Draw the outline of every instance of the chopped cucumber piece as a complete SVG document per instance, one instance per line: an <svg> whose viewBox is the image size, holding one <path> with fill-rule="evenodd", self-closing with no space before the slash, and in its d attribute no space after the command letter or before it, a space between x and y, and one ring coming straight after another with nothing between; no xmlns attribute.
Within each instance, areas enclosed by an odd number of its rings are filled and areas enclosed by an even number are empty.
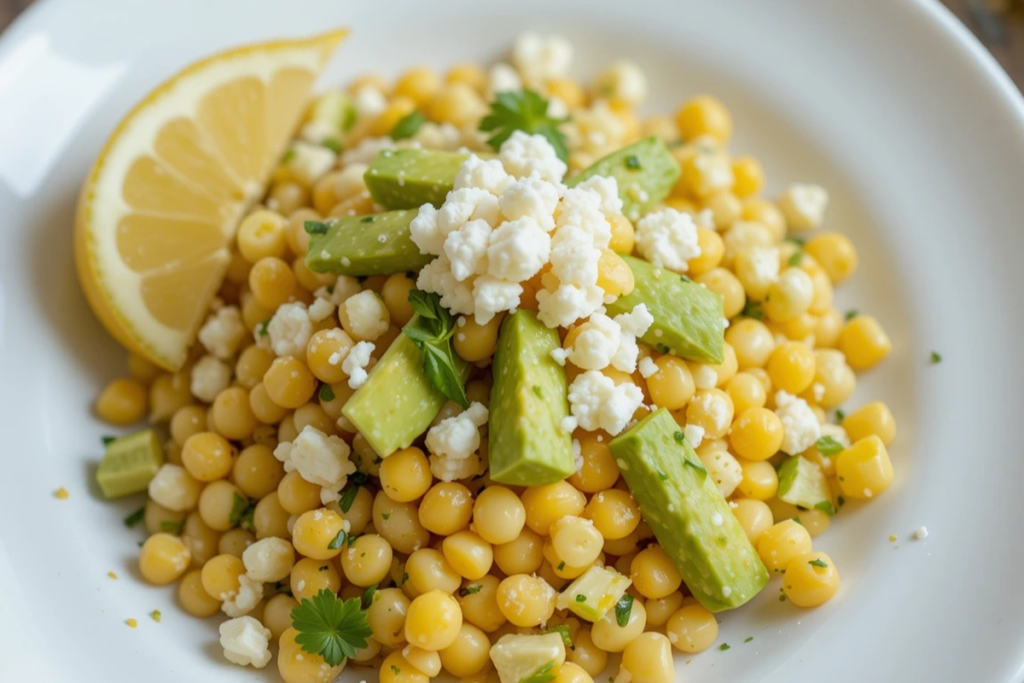
<svg viewBox="0 0 1024 683"><path fill-rule="evenodd" d="M722 297L709 289L669 271L655 267L646 261L630 256L623 256L634 275L635 287L631 293L620 297L607 307L609 316L630 312L638 304L645 304L655 320L641 340L665 353L702 363L719 364L724 360L724 321Z"/></svg>
<svg viewBox="0 0 1024 683"><path fill-rule="evenodd" d="M380 151L363 177L374 201L388 209L417 209L424 204L441 205L452 188L454 180L462 163L470 156L465 153L407 148Z"/></svg>
<svg viewBox="0 0 1024 683"><path fill-rule="evenodd" d="M823 502L832 505L830 489L826 478L819 465L801 456L794 456L785 461L778 471L778 486L777 497L784 502L806 509L814 509Z"/></svg>
<svg viewBox="0 0 1024 683"><path fill-rule="evenodd" d="M358 430L381 457L386 457L398 450L409 446L426 431L446 400L443 394L433 386L424 374L422 353L408 336L400 334L372 369L366 382L351 396L342 409L342 413ZM455 360L463 383L469 375L469 365L456 356Z"/></svg>
<svg viewBox="0 0 1024 683"><path fill-rule="evenodd" d="M161 443L155 431L149 429L116 439L109 443L96 475L97 482L106 499L125 496L146 491L150 482L164 463L164 455Z"/></svg>
<svg viewBox="0 0 1024 683"><path fill-rule="evenodd" d="M365 216L357 216L327 221L321 224L323 231L311 233L309 250L306 257L306 266L315 273L334 273L353 276L388 275L393 273L418 271L435 257L422 254L410 236L410 224L417 214L416 210L403 210Z"/></svg>
<svg viewBox="0 0 1024 683"><path fill-rule="evenodd" d="M680 167L663 141L653 136L622 148L600 159L573 177L566 180L567 185L574 186L592 176L606 176L616 178L619 189L619 195L623 202L623 214L634 222L668 196L680 175Z"/></svg>
<svg viewBox="0 0 1024 683"><path fill-rule="evenodd" d="M540 486L563 480L575 471L571 435L562 429L561 422L569 413L565 370L551 358L551 351L561 347L558 333L539 322L535 313L520 309L506 318L502 325L493 364L493 380L489 429L489 458L490 476L495 481L511 485Z"/></svg>
<svg viewBox="0 0 1024 683"><path fill-rule="evenodd" d="M557 609L567 609L582 618L594 622L600 620L622 597L631 584L631 580L613 569L605 567L591 566L560 593L557 600Z"/></svg>
<svg viewBox="0 0 1024 683"><path fill-rule="evenodd" d="M715 612L738 607L754 597L769 581L768 572L712 479L686 440L670 412L663 408L651 414L631 429L612 440L609 447L640 509L662 547L672 560L690 591L701 604Z"/></svg>
<svg viewBox="0 0 1024 683"><path fill-rule="evenodd" d="M566 653L564 643L559 633L549 633L541 635L528 635L508 634L500 638L490 649L490 657L498 674L501 683L528 683L531 678L548 673L554 674L565 661Z"/></svg>

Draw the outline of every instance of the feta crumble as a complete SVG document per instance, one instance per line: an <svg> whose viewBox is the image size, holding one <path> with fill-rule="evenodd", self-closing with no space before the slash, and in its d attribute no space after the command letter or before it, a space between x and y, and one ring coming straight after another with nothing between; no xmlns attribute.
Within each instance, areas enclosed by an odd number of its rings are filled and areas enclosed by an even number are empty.
<svg viewBox="0 0 1024 683"><path fill-rule="evenodd" d="M649 213L637 222L635 236L637 251L655 266L662 267L678 272L686 272L688 268L688 261L699 256L701 252L698 241L697 227L690 215L670 208Z"/></svg>
<svg viewBox="0 0 1024 683"><path fill-rule="evenodd" d="M814 412L805 400L784 391L778 391L775 396L776 408L775 412L782 422L784 429L784 434L781 450L791 454L799 454L811 447L821 437L821 426Z"/></svg>
<svg viewBox="0 0 1024 683"><path fill-rule="evenodd" d="M707 451L704 455L698 454L701 460L722 496L727 498L733 494L743 479L742 467L736 458L724 448Z"/></svg>
<svg viewBox="0 0 1024 683"><path fill-rule="evenodd" d="M308 313L309 320L315 323L321 322L331 316L335 310L335 304L327 297L323 297L317 296L313 303L309 306Z"/></svg>
<svg viewBox="0 0 1024 683"><path fill-rule="evenodd" d="M338 156L331 150L323 146L301 141L296 141L291 145L289 154L286 161L281 164L295 180L306 187L312 186L317 180L333 168Z"/></svg>
<svg viewBox="0 0 1024 683"><path fill-rule="evenodd" d="M638 364L638 368L641 375L644 379L648 379L659 372L659 368L655 362L651 357L648 356L641 359Z"/></svg>
<svg viewBox="0 0 1024 683"><path fill-rule="evenodd" d="M588 370L600 370L610 366L623 372L631 373L635 371L639 349L636 339L644 334L654 321L645 304L638 304L631 313L618 315L613 319L602 313L596 313L578 328L580 330L568 352L568 360L581 369Z"/></svg>
<svg viewBox="0 0 1024 683"><path fill-rule="evenodd" d="M204 355L192 368L190 379L190 389L193 396L207 403L213 403L219 393L228 387L231 381L232 369L223 361L212 355Z"/></svg>
<svg viewBox="0 0 1024 683"><path fill-rule="evenodd" d="M240 666L246 666L250 665L256 668L263 668L270 662L271 656L269 645L271 637L271 631L263 626L257 619L247 616L241 616L222 623L219 628L220 641L225 659Z"/></svg>
<svg viewBox="0 0 1024 683"><path fill-rule="evenodd" d="M351 348L342 363L342 371L349 375L348 386L353 389L357 389L365 383L368 378L368 373L366 369L369 365L371 360L371 355L375 348L374 343L362 341Z"/></svg>
<svg viewBox="0 0 1024 683"><path fill-rule="evenodd" d="M352 336L361 340L370 341L375 340L387 331L390 324L390 315L381 297L371 290L366 290L348 298L343 304L349 323L348 331Z"/></svg>
<svg viewBox="0 0 1024 683"><path fill-rule="evenodd" d="M230 617L240 617L249 613L258 605L263 598L264 588L263 583L255 580L243 573L239 578L239 589L232 594L220 596L222 600L222 611Z"/></svg>
<svg viewBox="0 0 1024 683"><path fill-rule="evenodd" d="M248 577L253 580L265 583L281 581L288 577L294 565L295 557L293 546L289 541L275 537L269 537L258 540L246 548L243 552L242 558Z"/></svg>
<svg viewBox="0 0 1024 683"><path fill-rule="evenodd" d="M549 80L567 76L572 62L573 54L573 45L565 38L558 35L545 36L531 31L522 33L515 41L512 51L512 61L526 85L535 88L543 86Z"/></svg>
<svg viewBox="0 0 1024 683"><path fill-rule="evenodd" d="M223 360L228 360L234 356L246 334L246 329L239 309L234 306L223 306L209 316L199 331L198 336L199 341L209 353Z"/></svg>
<svg viewBox="0 0 1024 683"><path fill-rule="evenodd" d="M180 512L191 510L196 504L202 487L182 466L169 463L164 463L148 485L148 495L153 501L170 510Z"/></svg>
<svg viewBox="0 0 1024 683"><path fill-rule="evenodd" d="M349 475L356 471L356 467L350 460L350 447L345 441L334 435L329 436L311 426L307 425L292 442L281 443L274 449L274 456L283 463L286 472L297 471L306 481L321 486L321 503L326 504L340 499L340 492L347 483Z"/></svg>
<svg viewBox="0 0 1024 683"><path fill-rule="evenodd" d="M488 408L478 402L473 402L468 409L457 415L443 420L428 431L425 443L430 454L429 461L432 474L440 480L447 482L474 476L481 470L482 462L477 454L480 444L480 428L486 424L488 417Z"/></svg>
<svg viewBox="0 0 1024 683"><path fill-rule="evenodd" d="M282 304L274 314L267 326L267 331L271 348L277 356L287 356L304 357L307 345L313 332L313 327L305 305L300 302Z"/></svg>
<svg viewBox="0 0 1024 683"><path fill-rule="evenodd" d="M621 432L632 418L637 409L643 404L643 394L639 387L632 384L616 385L612 379L597 371L592 370L580 374L570 385L568 395L571 412L581 428L590 431L601 429L614 436Z"/></svg>
<svg viewBox="0 0 1024 683"><path fill-rule="evenodd" d="M698 448L702 444L705 433L705 429L701 426L688 424L683 429L685 439L694 449Z"/></svg>
<svg viewBox="0 0 1024 683"><path fill-rule="evenodd" d="M796 183L787 188L780 197L777 203L786 220L787 226L790 230L800 232L809 231L821 226L829 203L829 194L824 188L816 184Z"/></svg>
<svg viewBox="0 0 1024 683"><path fill-rule="evenodd" d="M929 533L925 526L920 526L914 533L914 538L918 540L922 540L928 537Z"/></svg>

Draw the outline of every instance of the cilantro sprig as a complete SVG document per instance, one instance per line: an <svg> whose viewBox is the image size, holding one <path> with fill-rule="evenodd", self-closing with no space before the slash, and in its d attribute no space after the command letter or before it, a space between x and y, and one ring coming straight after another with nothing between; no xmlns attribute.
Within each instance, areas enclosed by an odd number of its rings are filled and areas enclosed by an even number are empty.
<svg viewBox="0 0 1024 683"><path fill-rule="evenodd" d="M548 101L534 90L524 89L519 92L499 92L491 104L491 112L481 120L479 130L493 134L487 140L488 145L497 150L518 129L530 134L539 134L546 138L562 161L568 162L568 147L565 134L558 128L560 124L565 123L568 119L551 117L548 113Z"/></svg>
<svg viewBox="0 0 1024 683"><path fill-rule="evenodd" d="M425 375L432 385L446 397L464 408L469 407L463 382L452 346L451 339L455 332L455 319L440 303L440 299L437 294L413 290L409 294L409 302L419 317L403 328L403 333L410 338L422 353L424 370Z"/></svg>
<svg viewBox="0 0 1024 683"><path fill-rule="evenodd" d="M321 656L329 666L338 666L347 658L355 656L358 650L367 646L372 632L367 621L367 614L361 607L362 598L358 597L343 600L329 589L322 589L311 599L303 599L299 605L292 609L291 616L292 626L299 632L295 640L305 652Z"/></svg>

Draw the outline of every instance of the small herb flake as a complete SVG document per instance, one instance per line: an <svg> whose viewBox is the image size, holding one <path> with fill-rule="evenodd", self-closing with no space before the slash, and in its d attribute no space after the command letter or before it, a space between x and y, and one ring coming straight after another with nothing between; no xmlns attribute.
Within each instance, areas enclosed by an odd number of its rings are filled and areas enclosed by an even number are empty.
<svg viewBox="0 0 1024 683"><path fill-rule="evenodd" d="M796 236L788 236L784 240L803 248L806 244L806 239L802 237Z"/></svg>
<svg viewBox="0 0 1024 683"><path fill-rule="evenodd" d="M177 521L165 520L160 523L161 531L167 533L180 536L182 534L184 526L184 520Z"/></svg>
<svg viewBox="0 0 1024 683"><path fill-rule="evenodd" d="M673 435L674 440L678 443L683 443L685 440L685 433L682 431L676 430Z"/></svg>
<svg viewBox="0 0 1024 683"><path fill-rule="evenodd" d="M567 650L575 650L575 646L568 627L564 624L558 624L548 627L546 630L547 633L558 633L562 636L563 643Z"/></svg>
<svg viewBox="0 0 1024 683"><path fill-rule="evenodd" d="M859 310L855 309L851 309L846 312L844 317L847 322L855 318L859 315Z"/></svg>
<svg viewBox="0 0 1024 683"><path fill-rule="evenodd" d="M741 312L741 315L747 317L757 320L763 320L764 316L763 308L761 303L753 300L747 300Z"/></svg>
<svg viewBox="0 0 1024 683"><path fill-rule="evenodd" d="M371 223L374 221L374 216L370 215L363 218L361 218L359 222L362 223L366 224Z"/></svg>
<svg viewBox="0 0 1024 683"><path fill-rule="evenodd" d="M391 665L390 668L393 673L395 676L399 676L401 673L401 669L395 665Z"/></svg>
<svg viewBox="0 0 1024 683"><path fill-rule="evenodd" d="M319 397L320 401L327 403L335 400L336 396L333 390L329 384L323 384L320 389L319 393Z"/></svg>
<svg viewBox="0 0 1024 683"><path fill-rule="evenodd" d="M254 528L253 519L257 502L249 499L236 491L233 495L233 503L229 518L232 525L251 531Z"/></svg>
<svg viewBox="0 0 1024 683"><path fill-rule="evenodd" d="M160 623L162 618L162 614L160 610L153 610L150 615L154 622Z"/></svg>
<svg viewBox="0 0 1024 683"><path fill-rule="evenodd" d="M342 149L341 143L339 139L334 137L325 139L321 142L322 146L332 151L336 154L340 154Z"/></svg>
<svg viewBox="0 0 1024 683"><path fill-rule="evenodd" d="M941 363L943 359L941 355L937 351L932 351L930 355L930 363L934 365Z"/></svg>
<svg viewBox="0 0 1024 683"><path fill-rule="evenodd" d="M732 648L731 647L728 643L723 643L717 648L721 651L726 651Z"/></svg>
<svg viewBox="0 0 1024 683"><path fill-rule="evenodd" d="M313 221L305 221L304 226L305 232L310 235L323 235L327 233L329 226L327 222Z"/></svg>
<svg viewBox="0 0 1024 683"><path fill-rule="evenodd" d="M577 594L575 597L575 601L578 603L582 603L587 601L587 597L585 595L581 594Z"/></svg>
<svg viewBox="0 0 1024 683"><path fill-rule="evenodd" d="M802 526L804 526L804 525L802 521L798 516L795 516L791 518L794 522Z"/></svg>
<svg viewBox="0 0 1024 683"><path fill-rule="evenodd" d="M382 518L384 521L388 521L390 518L390 513L382 513Z"/></svg>
<svg viewBox="0 0 1024 683"><path fill-rule="evenodd" d="M780 591L780 593L778 597L779 602L785 602L787 599L786 595Z"/></svg>
<svg viewBox="0 0 1024 683"><path fill-rule="evenodd" d="M837 512L836 509L831 502L826 500L818 503L814 506L814 509L821 511L830 516L834 516Z"/></svg>
<svg viewBox="0 0 1024 683"><path fill-rule="evenodd" d="M549 683L557 677L553 674L554 662L548 662L526 677L520 680L519 683Z"/></svg>
<svg viewBox="0 0 1024 683"><path fill-rule="evenodd" d="M629 594L624 594L616 604L615 606L616 622L620 628L625 628L629 622L634 601L634 597Z"/></svg>
<svg viewBox="0 0 1024 683"><path fill-rule="evenodd" d="M336 550L340 548L347 543L347 534L344 529L341 529L328 545L328 550Z"/></svg>
<svg viewBox="0 0 1024 683"><path fill-rule="evenodd" d="M118 438L110 435L106 435L101 437L104 446L108 446Z"/></svg>
<svg viewBox="0 0 1024 683"><path fill-rule="evenodd" d="M328 570L330 566L326 565L322 565L324 566L320 566L318 569L319 572L324 572Z"/></svg>
<svg viewBox="0 0 1024 683"><path fill-rule="evenodd" d="M482 589L482 584L474 584L463 587L459 591L459 595L462 597L466 597L466 596L479 593Z"/></svg>
<svg viewBox="0 0 1024 683"><path fill-rule="evenodd" d="M797 250L789 257L788 262L788 266L798 266L802 260L804 252L799 250Z"/></svg>
<svg viewBox="0 0 1024 683"><path fill-rule="evenodd" d="M837 455L846 448L832 436L821 436L815 443L815 447L822 456L831 457Z"/></svg>
<svg viewBox="0 0 1024 683"><path fill-rule="evenodd" d="M663 354L667 354L671 352L668 346L662 343L657 343L656 347L659 352Z"/></svg>
<svg viewBox="0 0 1024 683"><path fill-rule="evenodd" d="M808 562L813 567L827 569L828 567L827 563L820 559L815 559Z"/></svg>
<svg viewBox="0 0 1024 683"><path fill-rule="evenodd" d="M625 160L625 165L627 168L636 170L641 168L641 164L639 158L635 155L628 155Z"/></svg>
<svg viewBox="0 0 1024 683"><path fill-rule="evenodd" d="M394 140L399 140L411 138L417 133L426 121L424 115L418 111L415 110L399 120L393 128L390 137Z"/></svg>
<svg viewBox="0 0 1024 683"><path fill-rule="evenodd" d="M558 571L564 571L566 564L564 561L560 561L558 565L557 566Z"/></svg>
<svg viewBox="0 0 1024 683"><path fill-rule="evenodd" d="M845 503L845 497L841 495L837 497L837 503L839 507L841 507L846 504Z"/></svg>
<svg viewBox="0 0 1024 683"><path fill-rule="evenodd" d="M343 513L347 513L351 508L357 496L360 486L353 484L349 484L346 488L341 491L339 502L339 507Z"/></svg>
<svg viewBox="0 0 1024 683"><path fill-rule="evenodd" d="M705 477L706 477L708 473L706 467L699 463L695 462L689 458L684 458L683 464L696 470L700 473Z"/></svg>
<svg viewBox="0 0 1024 683"><path fill-rule="evenodd" d="M131 528L144 519L145 515L145 505L124 518L123 522L126 527Z"/></svg>
<svg viewBox="0 0 1024 683"><path fill-rule="evenodd" d="M268 328L270 320L269 320L265 320L257 325L257 334L262 337L268 336Z"/></svg>
<svg viewBox="0 0 1024 683"><path fill-rule="evenodd" d="M400 583L403 585L409 580L409 576L408 572L404 572L402 576L401 581Z"/></svg>
<svg viewBox="0 0 1024 683"><path fill-rule="evenodd" d="M681 275L680 278L681 281L686 283L690 283L693 281L685 275Z"/></svg>
<svg viewBox="0 0 1024 683"><path fill-rule="evenodd" d="M752 641L755 638L752 636L748 637L744 640L744 643L748 643Z"/></svg>
<svg viewBox="0 0 1024 683"><path fill-rule="evenodd" d="M835 409L835 417L838 422L842 422L846 416L846 412L841 409Z"/></svg>

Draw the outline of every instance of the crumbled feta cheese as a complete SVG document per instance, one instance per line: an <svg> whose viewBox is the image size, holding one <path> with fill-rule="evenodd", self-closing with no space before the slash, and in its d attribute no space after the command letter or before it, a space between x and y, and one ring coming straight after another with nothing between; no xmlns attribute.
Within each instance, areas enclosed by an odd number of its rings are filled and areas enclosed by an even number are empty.
<svg viewBox="0 0 1024 683"><path fill-rule="evenodd" d="M698 241L697 228L691 215L670 208L649 213L637 222L635 234L636 248L649 262L658 267L663 267L678 272L686 272L688 268L688 261L699 256L701 251Z"/></svg>
<svg viewBox="0 0 1024 683"><path fill-rule="evenodd" d="M490 321L498 312L514 310L518 306L523 289L522 285L517 283L504 281L489 275L476 278L473 288L473 302L476 320L481 325Z"/></svg>
<svg viewBox="0 0 1024 683"><path fill-rule="evenodd" d="M272 349L277 356L290 356L301 357L305 355L306 346L313 332L313 327L305 305L300 302L282 304L277 310L267 326L267 331Z"/></svg>
<svg viewBox="0 0 1024 683"><path fill-rule="evenodd" d="M355 146L344 150L341 155L342 165L348 167L354 164L371 164L380 152L396 148L418 148L422 145L414 139L405 139L398 141L386 137L368 137L363 139Z"/></svg>
<svg viewBox="0 0 1024 683"><path fill-rule="evenodd" d="M315 323L321 322L331 316L335 310L335 304L328 298L318 296L309 307L308 312L309 320Z"/></svg>
<svg viewBox="0 0 1024 683"><path fill-rule="evenodd" d="M231 594L218 596L223 600L221 608L224 613L230 617L240 617L252 611L260 602L263 598L264 588L263 583L255 580L244 574L239 577L239 589Z"/></svg>
<svg viewBox="0 0 1024 683"><path fill-rule="evenodd" d="M227 360L233 357L246 334L246 329L239 309L235 306L223 306L209 316L199 331L198 338L201 344L213 355L223 360Z"/></svg>
<svg viewBox="0 0 1024 683"><path fill-rule="evenodd" d="M431 122L425 122L413 137L426 149L436 149L454 151L461 147L463 138L461 131L453 125L449 123L438 124Z"/></svg>
<svg viewBox="0 0 1024 683"><path fill-rule="evenodd" d="M490 235L490 245L487 249L488 273L496 278L511 282L522 282L531 278L548 262L551 251L551 237L532 217L525 216L505 222Z"/></svg>
<svg viewBox="0 0 1024 683"><path fill-rule="evenodd" d="M353 99L352 104L359 117L375 117L383 113L387 108L388 104L386 96L379 88L372 84L368 83L358 88L353 95Z"/></svg>
<svg viewBox="0 0 1024 683"><path fill-rule="evenodd" d="M222 623L219 628L220 641L225 659L237 665L244 666L250 665L256 668L263 668L271 661L269 646L271 631L263 626L257 619L247 616L240 616Z"/></svg>
<svg viewBox="0 0 1024 683"><path fill-rule="evenodd" d="M600 210L608 217L622 213L623 203L620 195L617 181L615 177L595 175L588 178L575 186L577 189L594 191L600 196Z"/></svg>
<svg viewBox="0 0 1024 683"><path fill-rule="evenodd" d="M346 442L334 435L329 436L311 426L307 425L291 443L285 442L279 444L274 451L274 456L283 463L286 472L297 471L302 478L309 482L322 486L321 500L324 504L340 498L339 493L347 483L349 475L356 471L356 467L350 460L350 448Z"/></svg>
<svg viewBox="0 0 1024 683"><path fill-rule="evenodd" d="M562 419L559 426L562 431L566 433L571 433L575 431L578 426L578 421L572 416L570 415L563 418Z"/></svg>
<svg viewBox="0 0 1024 683"><path fill-rule="evenodd" d="M712 152L710 153L698 153L693 159L694 165L700 175L700 185L697 189L700 194L705 195L718 190L729 189L734 185L734 177L729 156L721 152Z"/></svg>
<svg viewBox="0 0 1024 683"><path fill-rule="evenodd" d="M165 462L148 485L148 494L153 501L170 510L177 512L188 511L195 507L202 487L183 467Z"/></svg>
<svg viewBox="0 0 1024 683"><path fill-rule="evenodd" d="M561 366L564 366L568 357L569 353L568 349L560 348L556 348L551 351L550 355L553 360Z"/></svg>
<svg viewBox="0 0 1024 683"><path fill-rule="evenodd" d="M296 141L291 145L289 154L286 161L282 164L287 171L296 181L305 186L311 186L321 177L333 168L337 160L337 155L330 149L326 147L301 141Z"/></svg>
<svg viewBox="0 0 1024 683"><path fill-rule="evenodd" d="M722 496L727 498L733 494L742 480L743 476L742 468L737 459L724 448L707 450L703 455L698 454L701 460Z"/></svg>
<svg viewBox="0 0 1024 683"><path fill-rule="evenodd" d="M479 402L473 402L468 409L457 415L443 420L428 431L425 442L430 454L429 460L432 474L440 480L448 482L473 476L479 472L482 463L476 453L480 445L480 435L479 428L486 424L488 417L488 409Z"/></svg>
<svg viewBox="0 0 1024 683"><path fill-rule="evenodd" d="M708 389L715 388L718 383L718 376L713 367L705 364L690 364L695 389Z"/></svg>
<svg viewBox="0 0 1024 683"><path fill-rule="evenodd" d="M929 533L925 526L920 526L914 533L914 538L918 540L922 540L928 537Z"/></svg>
<svg viewBox="0 0 1024 683"><path fill-rule="evenodd" d="M518 70L527 86L536 88L542 86L551 79L564 78L568 73L573 59L573 45L561 35L544 35L532 31L521 34L515 41L512 51L512 62Z"/></svg>
<svg viewBox="0 0 1024 683"><path fill-rule="evenodd" d="M516 180L504 190L499 198L499 207L502 214L509 221L524 218L530 218L546 232L550 232L555 226L553 215L558 205L559 197L558 185L543 180L537 175L530 175Z"/></svg>
<svg viewBox="0 0 1024 683"><path fill-rule="evenodd" d="M564 100L556 96L550 96L548 100L547 116L556 119L568 118L570 112L568 105Z"/></svg>
<svg viewBox="0 0 1024 683"><path fill-rule="evenodd" d="M790 230L802 232L812 230L822 225L829 201L829 193L822 187L815 184L796 183L792 185L783 192L777 203L786 220L787 226Z"/></svg>
<svg viewBox="0 0 1024 683"><path fill-rule="evenodd" d="M373 353L375 346L372 342L360 342L352 347L342 363L342 371L349 375L348 386L353 389L357 389L364 384L368 377L368 373L366 369L370 363L372 351Z"/></svg>
<svg viewBox="0 0 1024 683"><path fill-rule="evenodd" d="M550 253L551 273L563 284L581 287L595 286L598 279L598 266L602 251L594 246L592 237L580 227L573 225L568 225L558 229L554 236Z"/></svg>
<svg viewBox="0 0 1024 683"><path fill-rule="evenodd" d="M732 408L727 397L721 392L700 390L691 398L690 402L700 407L713 421L714 433L722 433L728 428L733 416Z"/></svg>
<svg viewBox="0 0 1024 683"><path fill-rule="evenodd" d="M580 186L564 190L556 227L575 226L592 237L594 247L601 249L607 248L611 238L610 214L606 214L607 202L603 195L603 186L592 184L586 187Z"/></svg>
<svg viewBox="0 0 1024 683"><path fill-rule="evenodd" d="M630 61L618 61L609 66L597 79L597 91L600 96L619 101L633 107L639 106L646 100L648 91L646 75L638 65Z"/></svg>
<svg viewBox="0 0 1024 683"><path fill-rule="evenodd" d="M471 220L447 235L444 244L444 252L451 264L451 271L456 280L462 282L475 275L481 275L487 272L488 260L488 244L493 228L484 220Z"/></svg>
<svg viewBox="0 0 1024 683"><path fill-rule="evenodd" d="M589 431L601 429L614 436L622 431L643 402L643 394L639 387L628 383L618 385L610 378L597 371L590 370L577 376L570 386L568 396L572 415L576 418L580 427Z"/></svg>
<svg viewBox="0 0 1024 683"><path fill-rule="evenodd" d="M252 580L266 583L280 581L289 576L295 561L295 555L293 547L289 541L275 537L267 537L254 542L243 551L242 559L248 576Z"/></svg>
<svg viewBox="0 0 1024 683"><path fill-rule="evenodd" d="M366 290L347 299L343 305L349 321L349 327L346 331L358 339L371 341L376 339L388 330L390 323L390 315L381 297L371 290Z"/></svg>
<svg viewBox="0 0 1024 683"><path fill-rule="evenodd" d="M653 319L644 304L638 304L630 314L621 314L613 319L602 313L594 313L587 322L582 324L572 346L568 351L568 359L581 369L588 370L600 370L611 365L621 371L629 373L635 371L639 350L635 338L646 332Z"/></svg>
<svg viewBox="0 0 1024 683"><path fill-rule="evenodd" d="M644 379L648 379L656 374L659 370L659 368L655 362L651 357L648 356L640 359L638 367L641 375Z"/></svg>
<svg viewBox="0 0 1024 683"><path fill-rule="evenodd" d="M191 393L197 398L207 403L212 403L220 392L227 388L230 384L232 372L231 367L221 360L211 355L205 355L194 365L191 371L190 382Z"/></svg>
<svg viewBox="0 0 1024 683"><path fill-rule="evenodd" d="M346 300L362 291L362 286L358 279L352 276L343 275L339 275L332 288L329 292L326 287L322 287L315 291L315 296L319 298L327 298L337 307L343 304Z"/></svg>
<svg viewBox="0 0 1024 683"><path fill-rule="evenodd" d="M590 285L582 287L570 284L562 284L553 292L543 289L537 293L538 307L538 317L547 327L567 326L578 320L589 316L602 307L604 299L604 290L594 285Z"/></svg>
<svg viewBox="0 0 1024 683"><path fill-rule="evenodd" d="M683 429L685 439L689 443L692 448L696 449L702 444L705 432L705 429L701 426L688 424Z"/></svg>
<svg viewBox="0 0 1024 683"><path fill-rule="evenodd" d="M582 447L579 441L575 439L572 440L572 445L574 461L574 469L576 473L580 473L584 464L584 459L582 456ZM571 431L564 430L562 431L567 431L567 433L571 433ZM565 419L571 419L570 417Z"/></svg>
<svg viewBox="0 0 1024 683"><path fill-rule="evenodd" d="M491 67L488 76L488 83L490 94L492 95L503 92L515 92L520 91L523 87L523 83L521 78L515 68L508 64L504 63L498 63Z"/></svg>
<svg viewBox="0 0 1024 683"><path fill-rule="evenodd" d="M544 136L537 134L532 135L517 129L500 147L499 157L506 171L517 178L528 176L535 173L542 179L551 182L560 182L569 168L557 155L553 147Z"/></svg>
<svg viewBox="0 0 1024 683"><path fill-rule="evenodd" d="M775 412L782 422L784 429L784 437L780 449L793 455L801 453L812 446L821 437L821 427L815 414L804 399L795 396L785 391L778 391L775 396L776 408Z"/></svg>
<svg viewBox="0 0 1024 683"><path fill-rule="evenodd" d="M468 189L486 190L490 194L499 195L505 191L514 181L500 159L493 159L485 160L475 155L470 155L469 159L462 163L453 183L453 190Z"/></svg>
<svg viewBox="0 0 1024 683"><path fill-rule="evenodd" d="M417 279L417 288L424 291L437 293L441 295L440 304L454 313L468 315L474 314L473 293L470 282L459 283L451 273L451 265L446 256L441 255L422 268Z"/></svg>
<svg viewBox="0 0 1024 683"><path fill-rule="evenodd" d="M763 298L770 285L778 279L780 270L780 260L778 247L755 245L744 250L742 254L738 256L736 262L738 274L749 296L756 299Z"/></svg>

